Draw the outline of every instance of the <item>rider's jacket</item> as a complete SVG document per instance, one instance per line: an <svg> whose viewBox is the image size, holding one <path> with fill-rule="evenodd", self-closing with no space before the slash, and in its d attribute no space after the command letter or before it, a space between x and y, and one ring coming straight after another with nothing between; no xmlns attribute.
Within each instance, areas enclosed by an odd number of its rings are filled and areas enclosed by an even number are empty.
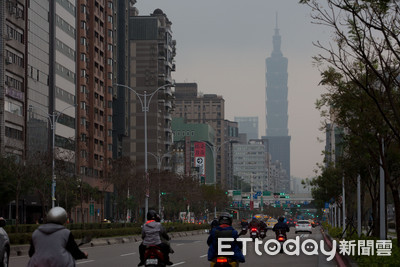
<svg viewBox="0 0 400 267"><path fill-rule="evenodd" d="M32 267L47 266L51 267L66 266L75 266L75 260L86 258L85 254L81 251L77 245L71 232L62 225L51 223L40 225L33 233L29 253L30 259L27 266Z"/></svg>
<svg viewBox="0 0 400 267"><path fill-rule="evenodd" d="M284 230L284 231L283 235L284 233L286 236L286 232L289 232L290 231L289 227L286 223L282 222L279 221L279 222L275 224L272 230L276 232L277 235L279 230Z"/></svg>
<svg viewBox="0 0 400 267"><path fill-rule="evenodd" d="M261 221L259 223L260 231L262 229L266 230L267 228L267 226L265 222Z"/></svg>
<svg viewBox="0 0 400 267"><path fill-rule="evenodd" d="M245 262L245 259L243 255L241 250L242 246L242 242L235 241L239 236L237 231L231 226L226 224L222 224L212 229L209 236L207 240L207 244L209 245L208 256L208 260L211 261L217 256L218 250L218 245L217 238L234 238L234 240L231 244L231 250L234 254L231 258L240 262ZM223 242L224 246L228 242Z"/></svg>
<svg viewBox="0 0 400 267"><path fill-rule="evenodd" d="M161 236L167 240L169 240L169 237L161 223L154 220L149 220L143 225L142 232L143 245L157 245L161 243Z"/></svg>
<svg viewBox="0 0 400 267"><path fill-rule="evenodd" d="M249 228L251 229L252 228L257 228L258 230L259 226L259 221L256 219L252 219L249 224Z"/></svg>

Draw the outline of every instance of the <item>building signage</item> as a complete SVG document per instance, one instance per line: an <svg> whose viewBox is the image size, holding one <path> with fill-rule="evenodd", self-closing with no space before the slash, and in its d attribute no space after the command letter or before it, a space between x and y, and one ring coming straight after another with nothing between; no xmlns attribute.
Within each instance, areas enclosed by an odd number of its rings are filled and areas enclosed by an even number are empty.
<svg viewBox="0 0 400 267"><path fill-rule="evenodd" d="M18 100L23 101L24 101L24 93L14 89L14 88L7 86L6 85L5 90L6 95Z"/></svg>
<svg viewBox="0 0 400 267"><path fill-rule="evenodd" d="M205 154L206 144L203 142L195 142L194 145L194 165L199 168L199 174L204 177L205 177Z"/></svg>

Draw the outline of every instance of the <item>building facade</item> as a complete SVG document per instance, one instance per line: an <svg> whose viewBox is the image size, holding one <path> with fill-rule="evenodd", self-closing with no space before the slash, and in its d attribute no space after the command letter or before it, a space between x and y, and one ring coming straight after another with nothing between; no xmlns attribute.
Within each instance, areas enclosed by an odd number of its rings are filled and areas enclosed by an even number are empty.
<svg viewBox="0 0 400 267"><path fill-rule="evenodd" d="M187 176L198 176L200 182L206 184L215 184L213 151L209 148L214 146L214 137L215 133L213 128L209 124L197 123L186 123L184 118L173 118L172 123L174 146L174 158L173 162L174 166L173 171L178 174L183 174ZM196 145L202 145L204 153L196 155L197 149ZM197 156L201 157L198 163L196 160Z"/></svg>
<svg viewBox="0 0 400 267"><path fill-rule="evenodd" d="M261 191L266 191L268 188L268 173L267 156L265 150L264 144L262 140L255 140L250 142L247 144L233 144L233 174L239 177L238 183L242 180L252 186L254 192ZM235 187L240 188L237 184Z"/></svg>
<svg viewBox="0 0 400 267"><path fill-rule="evenodd" d="M0 53L3 57L0 61L0 154L11 154L22 160L25 156L26 146L26 123L25 125L27 95L26 66L27 62L26 51L27 36L26 25L27 14L26 10L25 1L3 1L0 8L0 27L1 31L0 44Z"/></svg>
<svg viewBox="0 0 400 267"><path fill-rule="evenodd" d="M238 124L239 129L239 133L243 133L247 134L247 141L253 139L258 139L258 117L236 117L235 115L234 119Z"/></svg>
<svg viewBox="0 0 400 267"><path fill-rule="evenodd" d="M276 26L273 38L273 50L271 55L272 56L266 59L266 139L268 139L268 148L272 158L272 162L278 160L286 171L287 176L283 180L288 185L284 188L290 188L290 142L291 138L288 134L288 89L287 85L288 81L288 72L287 74L288 59L283 56L281 50L281 37L278 29Z"/></svg>
<svg viewBox="0 0 400 267"><path fill-rule="evenodd" d="M136 168L139 173L145 171L145 154L145 128L147 131L147 148L149 152L155 155L165 155L162 169L167 170L171 170L172 133L171 124L172 118L171 114L172 110L172 91L171 87L174 83L172 77L172 73L175 69L174 59L176 42L172 38L171 22L161 9L156 9L153 13L148 16L135 16L135 14L130 14L128 31L129 37L128 47L129 53L129 76L126 85L136 91L126 90L127 98L129 105L129 121L125 124L129 125L128 137L122 139L122 155L128 155L136 164ZM157 160L152 157L148 157L148 169L153 169L157 168ZM147 112L143 111L147 108ZM145 107L146 102L148 106Z"/></svg>
<svg viewBox="0 0 400 267"><path fill-rule="evenodd" d="M185 118L188 123L207 123L213 127L215 131L215 146L211 149L215 149L216 155L216 183L226 189L228 185L227 180L227 176L230 166L227 165L226 159L229 149L231 149L230 139L228 135L226 135L226 125L224 117L224 108L225 102L222 96L219 96L215 94L198 94L197 85L196 83L176 83L175 88L175 108L173 113L173 117Z"/></svg>

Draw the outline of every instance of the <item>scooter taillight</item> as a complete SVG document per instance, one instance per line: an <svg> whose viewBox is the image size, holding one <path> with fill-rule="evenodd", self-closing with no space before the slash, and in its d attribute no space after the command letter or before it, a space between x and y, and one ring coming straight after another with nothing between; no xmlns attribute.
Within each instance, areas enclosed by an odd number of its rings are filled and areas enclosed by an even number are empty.
<svg viewBox="0 0 400 267"><path fill-rule="evenodd" d="M278 237L278 241L284 241L285 240L284 237Z"/></svg>
<svg viewBox="0 0 400 267"><path fill-rule="evenodd" d="M228 261L228 259L226 258L217 258L217 263L227 263Z"/></svg>
<svg viewBox="0 0 400 267"><path fill-rule="evenodd" d="M252 228L251 231L257 231L257 228Z"/></svg>

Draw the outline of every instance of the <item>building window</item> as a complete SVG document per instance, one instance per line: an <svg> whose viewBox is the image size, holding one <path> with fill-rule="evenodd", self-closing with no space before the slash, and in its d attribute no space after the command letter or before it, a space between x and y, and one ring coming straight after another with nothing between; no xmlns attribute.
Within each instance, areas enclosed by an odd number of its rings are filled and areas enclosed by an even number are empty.
<svg viewBox="0 0 400 267"><path fill-rule="evenodd" d="M23 140L23 132L20 130L19 130L12 128L6 126L5 129L5 136L6 136L13 139L19 140Z"/></svg>
<svg viewBox="0 0 400 267"><path fill-rule="evenodd" d="M15 101L12 102L8 100L6 100L5 103L5 110L11 113L15 114L19 116L22 116L23 114L23 107L22 103L17 102Z"/></svg>

